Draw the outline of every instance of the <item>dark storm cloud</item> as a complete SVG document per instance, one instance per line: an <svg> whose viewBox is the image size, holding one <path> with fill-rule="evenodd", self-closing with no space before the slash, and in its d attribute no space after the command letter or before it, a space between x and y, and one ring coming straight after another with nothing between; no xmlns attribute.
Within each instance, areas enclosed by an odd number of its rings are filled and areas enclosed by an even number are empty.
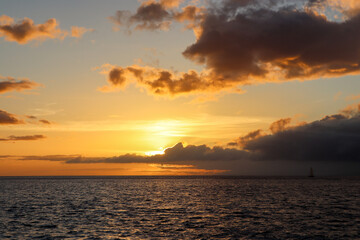
<svg viewBox="0 0 360 240"><path fill-rule="evenodd" d="M16 115L12 114L2 110L0 110L0 125L11 124L22 124L23 122L23 121L17 118Z"/></svg>
<svg viewBox="0 0 360 240"><path fill-rule="evenodd" d="M349 116L342 114L338 114L324 117L323 119L299 126L295 127L291 127L273 134L261 137L250 141L245 144L243 149L254 154L254 159L263 160L302 161L321 161L328 162L337 161L344 162L349 161L360 162L360 115L357 111L357 115Z"/></svg>
<svg viewBox="0 0 360 240"><path fill-rule="evenodd" d="M12 136L14 135L10 136L6 138L0 138L0 141L29 141L38 140L46 138L44 135L36 135L20 136Z"/></svg>
<svg viewBox="0 0 360 240"><path fill-rule="evenodd" d="M344 22L332 22L323 17L311 12L302 11L295 9L287 9L271 10L259 8L259 9L238 13L230 18L227 12L219 14L208 14L202 25L202 33L197 42L187 48L183 53L185 57L205 65L229 81L236 80L240 82L247 81L252 77L261 78L254 81L275 81L297 79L311 79L326 76L336 76L358 72L360 68L359 62L360 38L360 16L356 16Z"/></svg>
<svg viewBox="0 0 360 240"><path fill-rule="evenodd" d="M333 16L326 17L320 10L328 8L332 9L339 4L331 0L321 1L309 0L294 1L256 0L227 0L225 1L213 1L205 8L189 5L181 9L167 8L160 2L150 1L143 3L135 14L128 12L121 11L118 17L111 18L120 25L134 26L139 29L158 29L169 25L171 21L183 22L190 21L189 28L193 28L196 35L196 42L185 49L183 55L190 60L203 65L205 69L201 72L191 70L197 78L195 85L194 78L175 78L166 77L168 70L158 69L159 72L164 72L162 81L146 82L153 94L177 94L220 90L240 85L269 82L280 82L294 80L310 80L325 77L336 77L351 74L358 74L360 70L360 14L354 14L346 16L345 20L334 20ZM179 84L186 86L186 91L175 91L170 88ZM128 79L120 81L120 85Z"/></svg>
<svg viewBox="0 0 360 240"><path fill-rule="evenodd" d="M36 83L26 79L17 80L11 77L4 77L0 76L0 94L12 91L20 91L32 89L38 86L40 85Z"/></svg>

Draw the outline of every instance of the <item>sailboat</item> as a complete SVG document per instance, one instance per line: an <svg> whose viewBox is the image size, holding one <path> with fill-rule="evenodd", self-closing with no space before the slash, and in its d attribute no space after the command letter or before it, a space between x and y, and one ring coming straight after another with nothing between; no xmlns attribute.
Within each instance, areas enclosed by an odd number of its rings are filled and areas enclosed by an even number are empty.
<svg viewBox="0 0 360 240"><path fill-rule="evenodd" d="M310 171L310 173L308 177L314 177L313 168L311 166Z"/></svg>

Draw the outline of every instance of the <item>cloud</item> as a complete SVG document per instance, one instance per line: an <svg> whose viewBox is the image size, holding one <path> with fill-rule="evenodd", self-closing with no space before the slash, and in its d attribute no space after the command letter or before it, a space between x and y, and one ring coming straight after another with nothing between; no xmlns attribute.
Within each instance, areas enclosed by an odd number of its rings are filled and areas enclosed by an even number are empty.
<svg viewBox="0 0 360 240"><path fill-rule="evenodd" d="M168 94L172 95L196 92L218 91L245 85L270 82L281 82L297 80L311 80L323 77L336 77L352 74L359 74L360 70L359 50L360 46L360 12L354 12L358 5L353 1L338 0L300 1L247 0L243 1L233 0L218 1L203 7L188 5L180 9L179 5L170 5L175 7L167 7L160 1L148 1L143 3L134 14L128 11L119 11L116 16L110 18L120 26L124 26L128 28L153 30L158 29L167 29L173 21L181 22L190 21L188 27L195 29L196 41L183 51L184 57L205 67L203 71L197 71L189 70L190 74L177 77L169 70L157 69L159 80L148 81L147 86L153 94ZM351 10L353 14L344 15L344 19L336 19L329 9L339 9L339 6ZM176 89L178 85L185 86L186 91ZM128 82L124 77L120 83ZM117 86L122 84L113 84Z"/></svg>
<svg viewBox="0 0 360 240"><path fill-rule="evenodd" d="M265 135L263 131L264 130L259 129L251 132L250 132L244 136L243 137L239 137L236 141L228 143L228 146L238 146L242 147L248 142L252 140L254 140Z"/></svg>
<svg viewBox="0 0 360 240"><path fill-rule="evenodd" d="M35 116L31 115L28 115L26 116L25 117L30 120L28 122L33 124L40 123L45 125L49 125L53 124L52 122L45 119L41 119L37 120L39 119Z"/></svg>
<svg viewBox="0 0 360 240"><path fill-rule="evenodd" d="M9 113L3 110L0 110L0 125L11 124L20 124L25 123L22 120L18 119L16 115Z"/></svg>
<svg viewBox="0 0 360 240"><path fill-rule="evenodd" d="M360 111L360 104L351 104L353 105L349 105L340 111L340 114L332 115L333 116L334 116L341 119L345 117L354 117L358 116L358 115Z"/></svg>
<svg viewBox="0 0 360 240"><path fill-rule="evenodd" d="M127 84L132 82L138 85L146 88L152 93L156 95L166 95L173 96L188 93L210 91L216 91L220 88L225 88L226 86L220 81L216 81L216 76L206 72L206 71L199 73L193 69L185 73L176 73L173 71L159 68L145 67L134 65L126 67L115 66L107 64L105 64L99 68L101 73L108 75L108 81L111 85L100 88L101 91L107 91L116 88L123 89Z"/></svg>
<svg viewBox="0 0 360 240"><path fill-rule="evenodd" d="M126 80L125 75L124 77L125 71L125 70L121 68L113 68L109 73L109 82L113 85L122 87L124 84Z"/></svg>
<svg viewBox="0 0 360 240"><path fill-rule="evenodd" d="M33 135L21 136L17 136L11 135L13 136L10 136L6 138L0 138L0 141L29 141L38 140L46 138L44 135Z"/></svg>
<svg viewBox="0 0 360 240"><path fill-rule="evenodd" d="M271 124L269 128L270 130L273 134L279 132L284 131L288 126L291 122L292 119L290 118L283 118L285 119L281 119Z"/></svg>
<svg viewBox="0 0 360 240"><path fill-rule="evenodd" d="M181 143L166 149L163 154L148 156L133 154L128 154L106 158L89 158L78 155L64 156L56 156L55 161L60 160L69 163L142 163L165 164L183 164L198 165L202 163L217 162L234 162L247 160L258 161L286 161L313 162L360 162L360 152L359 148L360 138L360 105L354 105L349 107L337 114L326 116L319 120L298 126L288 126L290 122L290 118L281 119L270 125L272 126L276 125L275 129L270 127L270 134L266 134L264 130L258 130L251 132L231 143L230 146L237 146L240 148L226 148L218 146L212 147L204 145L191 145L185 146ZM33 156L22 158L25 160L33 159L54 161L54 157L50 156L40 157Z"/></svg>
<svg viewBox="0 0 360 240"><path fill-rule="evenodd" d="M63 162L70 161L82 158L81 155L51 155L39 156L32 155L28 156L24 156L20 157L11 156L7 157L8 158L15 158L19 160L25 160L23 161L32 160L38 160L49 161L53 161L58 162L56 161ZM5 156L4 159L6 159L6 158Z"/></svg>
<svg viewBox="0 0 360 240"><path fill-rule="evenodd" d="M125 27L130 33L132 29L137 30L168 30L174 21L182 22L186 21L191 22L188 27L195 26L195 22L199 21L202 11L202 9L192 5L191 6L187 6L182 9L178 9L180 4L183 1L175 0L162 0L158 1L150 0L148 1L144 1L134 14L129 11L123 10L117 11L115 15L108 18L118 27Z"/></svg>
<svg viewBox="0 0 360 240"><path fill-rule="evenodd" d="M88 29L83 27L73 26L71 28L71 36L77 38L81 38L85 33L89 32L93 32L95 30L93 29Z"/></svg>
<svg viewBox="0 0 360 240"><path fill-rule="evenodd" d="M346 100L356 100L360 99L360 95L353 95L346 97Z"/></svg>
<svg viewBox="0 0 360 240"><path fill-rule="evenodd" d="M206 10L205 8L191 5L185 7L180 11L174 13L173 18L176 21L182 23L187 23L186 28L189 29L193 29L196 36L200 35L199 34L201 21L204 19Z"/></svg>
<svg viewBox="0 0 360 240"><path fill-rule="evenodd" d="M240 83L247 83L298 80L308 80L323 77L334 77L342 75L358 73L360 69L359 60L359 54L354 49L360 49L359 36L360 16L356 16L343 22L333 22L322 16L308 11L292 8L268 9L261 7L243 11L234 1L227 1L228 7L232 6L231 10L208 14L202 25L202 33L195 43L188 47L183 53L186 58L204 65L219 75L224 77L225 81L236 81Z"/></svg>
<svg viewBox="0 0 360 240"><path fill-rule="evenodd" d="M70 34L68 31L60 29L58 25L59 25L56 19L52 18L48 20L42 24L34 24L33 20L29 18L25 18L17 22L12 18L3 14L0 18L0 37L4 37L6 41L14 41L20 44L25 44L31 41L35 40L58 39L63 39ZM73 26L71 30L71 37L80 37L86 32L91 31L91 29L87 29L82 27Z"/></svg>
<svg viewBox="0 0 360 240"><path fill-rule="evenodd" d="M124 163L137 163L192 166L204 169L230 170L234 173L251 174L266 174L277 173L282 174L293 173L297 174L307 172L309 166L316 166L323 169L317 171L326 174L360 174L360 150L359 146L360 140L360 103L346 108L337 114L326 116L319 120L295 126L289 126L289 120L284 117L270 126L276 126L275 130L270 127L268 131L258 130L248 133L227 145L231 147L199 145L189 145L185 146L181 143L166 149L163 154L149 156L134 154L127 154L111 157L86 157L79 155L20 156L3 156L2 159L31 160L56 161L71 164Z"/></svg>
<svg viewBox="0 0 360 240"><path fill-rule="evenodd" d="M9 113L3 110L0 110L0 125L15 124L23 124L25 123L23 120L19 119L19 117L14 114ZM34 124L39 123L46 125L50 125L53 123L45 119L39 119L38 121L36 116L28 115L29 116L24 116L29 120L26 122Z"/></svg>
<svg viewBox="0 0 360 240"><path fill-rule="evenodd" d="M43 124L49 125L52 123L49 121L44 119L40 119L39 122Z"/></svg>
<svg viewBox="0 0 360 240"><path fill-rule="evenodd" d="M167 8L165 9L171 8L169 9L177 7L185 0L160 0L160 4L165 8ZM152 0L148 1L146 2L155 2Z"/></svg>
<svg viewBox="0 0 360 240"><path fill-rule="evenodd" d="M18 160L34 160L57 161L61 161L69 164L100 163L136 163L159 164L179 164L186 165L191 162L197 163L198 162L218 161L220 158L224 161L234 161L245 158L247 156L246 152L231 148L214 147L212 148L205 145L189 145L184 147L182 143L179 143L174 146L165 150L163 154L150 156L133 154L128 154L112 157L84 157L80 155L59 155L37 156L27 156L17 157Z"/></svg>
<svg viewBox="0 0 360 240"><path fill-rule="evenodd" d="M360 152L359 148L360 138L360 105L353 105L343 110L338 114L326 116L319 120L308 123L298 126L289 126L290 119L281 119L272 124L277 126L275 129L270 127L270 133L266 134L264 130L257 130L249 133L228 145L235 146L239 148L226 148L219 146L210 147L206 145L189 145L185 146L181 143L166 149L163 154L149 156L145 155L129 154L111 157L84 157L80 155L27 156L19 157L18 160L36 160L61 161L69 164L82 163L137 163L160 164L205 165L204 164L218 163L217 168L222 164L249 161L318 162L360 162ZM20 138L25 138L30 136L19 137L19 140L26 140ZM40 138L42 135L34 135ZM16 137L8 137L14 139Z"/></svg>
<svg viewBox="0 0 360 240"><path fill-rule="evenodd" d="M158 30L156 29L167 30L171 23L170 19L170 15L165 8L165 7L158 3L150 2L152 3L145 3L138 8L136 13L132 14L128 11L117 11L115 15L109 18L112 22L122 27L123 26L129 29L134 25L135 25L134 29L137 30Z"/></svg>
<svg viewBox="0 0 360 240"><path fill-rule="evenodd" d="M56 38L63 39L67 35L66 31L61 30L58 26L57 20L53 18L46 21L46 23L35 25L32 19L26 18L22 20L15 23L13 19L8 16L4 15L0 17L0 35L4 36L7 41L15 41L20 44L24 44L32 40L40 40L48 38Z"/></svg>
<svg viewBox="0 0 360 240"><path fill-rule="evenodd" d="M27 79L22 79L16 80L15 78L11 77L4 77L0 76L0 94L12 91L20 91L33 89L41 85L37 83L29 80Z"/></svg>
<svg viewBox="0 0 360 240"><path fill-rule="evenodd" d="M317 1L312 1L318 9L323 10L322 13L327 8L325 7L332 8L330 9L336 13L339 13L341 17L347 19L345 18L351 17L359 13L360 11L360 2L356 0L315 0Z"/></svg>
<svg viewBox="0 0 360 240"><path fill-rule="evenodd" d="M27 119L32 119L33 120L38 118L35 116L29 115L25 117L29 118Z"/></svg>
<svg viewBox="0 0 360 240"><path fill-rule="evenodd" d="M260 160L303 161L344 162L349 161L360 162L360 152L359 148L360 138L360 104L346 109L335 115L326 116L320 120L298 126L287 128L279 128L271 134L258 138L249 141L244 144L243 149L253 154L254 159Z"/></svg>

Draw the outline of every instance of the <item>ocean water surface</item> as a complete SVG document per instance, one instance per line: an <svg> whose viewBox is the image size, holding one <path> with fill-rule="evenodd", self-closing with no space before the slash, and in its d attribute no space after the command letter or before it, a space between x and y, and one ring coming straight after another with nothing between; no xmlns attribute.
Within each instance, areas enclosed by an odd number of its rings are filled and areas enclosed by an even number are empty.
<svg viewBox="0 0 360 240"><path fill-rule="evenodd" d="M0 178L0 239L360 239L360 178L270 178L220 177L215 177L4 177Z"/></svg>

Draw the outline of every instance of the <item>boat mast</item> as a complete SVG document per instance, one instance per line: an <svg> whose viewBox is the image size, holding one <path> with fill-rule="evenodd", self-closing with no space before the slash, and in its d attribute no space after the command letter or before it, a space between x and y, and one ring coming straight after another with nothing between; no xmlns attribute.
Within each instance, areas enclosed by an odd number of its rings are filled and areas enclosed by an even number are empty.
<svg viewBox="0 0 360 240"><path fill-rule="evenodd" d="M311 166L310 171L309 177L314 177L313 168Z"/></svg>

